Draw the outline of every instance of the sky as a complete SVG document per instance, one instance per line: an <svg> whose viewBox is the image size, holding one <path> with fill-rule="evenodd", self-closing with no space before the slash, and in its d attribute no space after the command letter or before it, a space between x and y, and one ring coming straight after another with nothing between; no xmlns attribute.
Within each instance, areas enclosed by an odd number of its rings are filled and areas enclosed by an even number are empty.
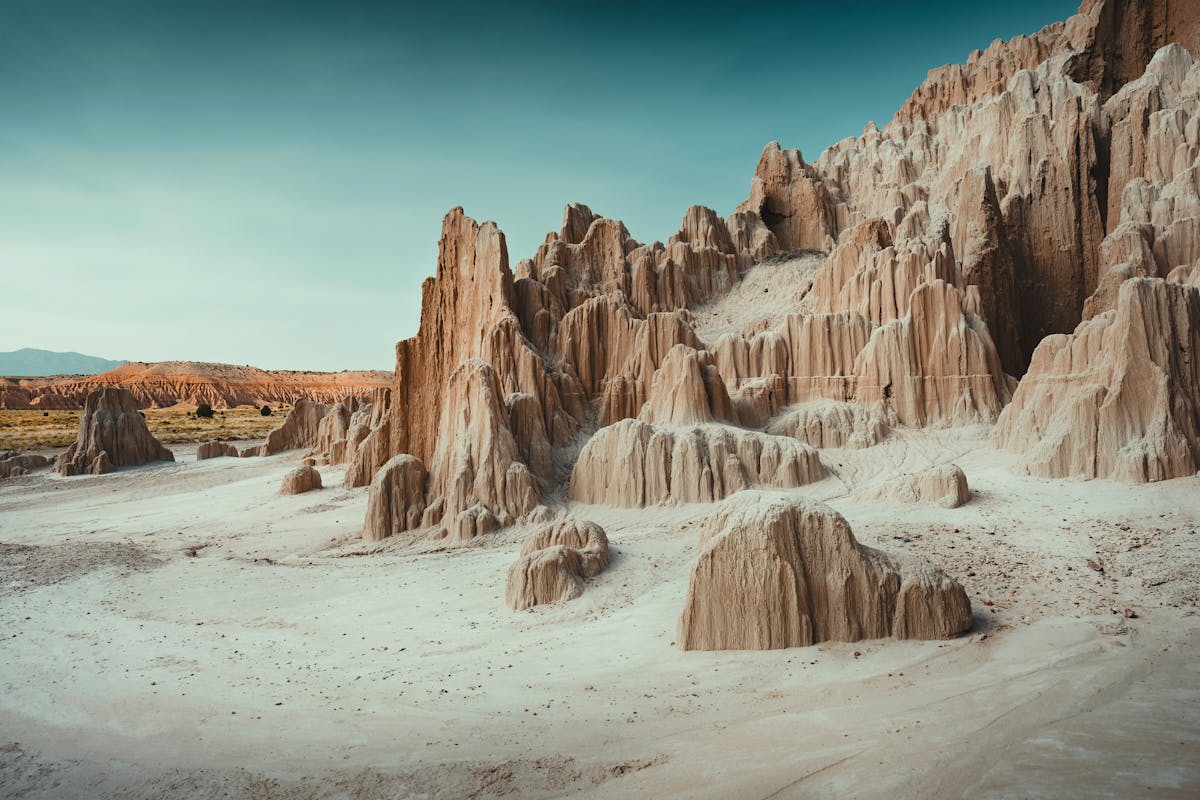
<svg viewBox="0 0 1200 800"><path fill-rule="evenodd" d="M32 347L135 360L203 360L285 369L392 369L394 343L417 332L421 281L434 272L442 216L458 204L477 220L495 220L507 237L511 264L531 255L548 231L559 229L564 204L576 201L624 222L639 241L666 240L694 203L728 214L745 198L762 147L773 139L814 161L822 149L876 121L882 127L932 67L961 60L993 40L1030 32L1075 12L1075 0L1010 0L1004 3L919 2L789 3L445 3L180 0L0 0L0 351Z"/></svg>

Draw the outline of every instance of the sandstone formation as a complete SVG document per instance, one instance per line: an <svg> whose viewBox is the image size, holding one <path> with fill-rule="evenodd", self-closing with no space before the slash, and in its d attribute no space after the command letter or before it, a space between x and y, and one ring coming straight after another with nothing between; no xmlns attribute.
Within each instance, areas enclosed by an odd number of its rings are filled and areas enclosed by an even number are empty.
<svg viewBox="0 0 1200 800"><path fill-rule="evenodd" d="M816 448L864 448L876 444L888 435L891 428L888 416L881 405L870 407L857 404L828 401L816 401L811 403L790 407L770 422L766 432L780 436L789 436Z"/></svg>
<svg viewBox="0 0 1200 800"><path fill-rule="evenodd" d="M104 388L93 391L86 399L75 442L56 459L54 469L61 475L100 474L118 467L135 466L156 461L175 461L172 452L164 447L150 432L132 395L124 389Z"/></svg>
<svg viewBox="0 0 1200 800"><path fill-rule="evenodd" d="M569 518L541 529L530 535L523 544L520 557L508 570L506 588L506 603L512 610L522 610L536 605L566 601L577 598L582 594L585 579L594 577L607 568L611 561L607 537L600 526L592 522Z"/></svg>
<svg viewBox="0 0 1200 800"><path fill-rule="evenodd" d="M569 483L569 498L582 502L634 508L667 503L714 502L744 489L760 487L787 488L801 486L823 479L825 470L813 448L793 439L716 425L683 429L659 428L637 420L625 420L602 429L590 438L580 453Z"/></svg>
<svg viewBox="0 0 1200 800"><path fill-rule="evenodd" d="M236 446L232 444L218 441L211 441L200 444L197 450L196 459L197 461L220 457L239 457L239 452Z"/></svg>
<svg viewBox="0 0 1200 800"><path fill-rule="evenodd" d="M392 377L387 373L375 371L345 371L337 373L263 370L255 367L199 362L128 362L107 372L93 376L58 376L47 378L0 378L0 408L75 409L82 407L87 396L98 388L115 387L126 389L132 394L139 408L208 404L214 408L230 408L241 405L292 404L303 398L327 404L337 403L346 398L366 396L376 388L386 386Z"/></svg>
<svg viewBox="0 0 1200 800"><path fill-rule="evenodd" d="M319 429L323 420L331 412L331 407L301 398L279 427L269 432L265 442L261 445L241 451L241 457L267 456L288 450L313 447L316 443Z"/></svg>
<svg viewBox="0 0 1200 800"><path fill-rule="evenodd" d="M361 538L367 541L378 541L403 531L419 528L425 511L425 490L426 470L419 460L409 454L401 454L389 460L375 475L370 484L367 515Z"/></svg>
<svg viewBox="0 0 1200 800"><path fill-rule="evenodd" d="M965 474L956 464L946 464L917 472L901 474L866 492L865 496L871 499L892 500L908 504L925 503L937 504L945 508L957 508L970 500L970 492Z"/></svg>
<svg viewBox="0 0 1200 800"><path fill-rule="evenodd" d="M966 63L935 69L888 124L838 142L812 160L772 142L761 154L745 201L727 219L704 207L691 207L667 241L637 242L622 223L572 203L535 253L512 267L502 231L455 208L443 220L435 275L424 283L419 331L396 346L396 368L387 397L373 398L369 414L348 408L324 423L315 457L347 465L346 486L366 486L396 456L409 455L426 471L420 493L408 466L402 489L381 486L365 530L378 537L420 527L460 541L520 520L565 488L573 499L629 505L717 500L747 486L798 486L822 475L816 455L798 439L823 447L868 446L896 426L995 424L1033 360L1020 406L1053 416L1062 392L1034 391L1040 374L1072 375L1079 370L1042 352L1086 319L1102 320L1132 278L1154 278L1182 287L1200 284L1199 76L1187 49L1200 47L1194 9L1178 0L1088 0L1073 18L970 55ZM1171 475L1187 468L1185 408L1165 390L1146 395L1156 406L1121 422L1096 422L1116 442L1138 442L1147 466L1133 469L1133 451L1085 469L1089 416L1067 414L1067 434L1040 427L997 434L1013 449L1037 447L1032 463L1080 462L1077 467L1044 467L1048 473ZM1177 394L1192 397L1192 379L1183 364L1161 364ZM1182 319L1166 309L1154 319Z"/></svg>
<svg viewBox="0 0 1200 800"><path fill-rule="evenodd" d="M604 530L600 525L591 521L574 518L567 518L543 527L526 537L522 544L520 555L524 556L549 547L564 546L579 551L582 563L582 575L587 578L595 577L607 568L611 562L608 539Z"/></svg>
<svg viewBox="0 0 1200 800"><path fill-rule="evenodd" d="M971 628L971 605L963 587L927 563L895 557L858 544L844 518L820 503L776 500L748 495L726 501L707 522L677 633L678 646L685 650L772 649L807 646L827 640L845 641L889 637L904 639L946 639Z"/></svg>
<svg viewBox="0 0 1200 800"><path fill-rule="evenodd" d="M49 459L43 456L35 454L22 455L15 451L0 451L0 478L13 477L28 474L34 470L47 466L51 463Z"/></svg>
<svg viewBox="0 0 1200 800"><path fill-rule="evenodd" d="M1040 477L1114 478L1135 481L1155 481L1195 474L1200 466L1200 287L1154 278L1133 278L1121 284L1116 308L1080 324L1073 334L1048 337L1036 350L1033 363L994 431L996 445L1022 453L1025 470Z"/></svg>
<svg viewBox="0 0 1200 800"><path fill-rule="evenodd" d="M288 495L304 493L316 489L322 488L322 481L319 471L310 466L300 466L288 472L284 478L280 490L281 494Z"/></svg>

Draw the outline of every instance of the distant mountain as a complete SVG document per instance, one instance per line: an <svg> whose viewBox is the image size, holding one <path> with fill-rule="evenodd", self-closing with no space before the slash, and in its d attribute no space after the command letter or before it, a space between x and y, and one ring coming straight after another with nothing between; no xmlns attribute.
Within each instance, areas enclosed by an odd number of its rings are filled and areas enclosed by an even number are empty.
<svg viewBox="0 0 1200 800"><path fill-rule="evenodd" d="M75 352L57 352L28 348L8 352L0 352L0 375L13 376L93 375L105 372L125 362L120 360L111 360L82 354Z"/></svg>

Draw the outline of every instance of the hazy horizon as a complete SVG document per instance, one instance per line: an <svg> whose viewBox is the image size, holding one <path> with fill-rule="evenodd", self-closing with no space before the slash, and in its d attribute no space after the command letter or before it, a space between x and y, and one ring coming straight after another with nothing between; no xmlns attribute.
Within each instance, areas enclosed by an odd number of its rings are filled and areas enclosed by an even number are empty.
<svg viewBox="0 0 1200 800"><path fill-rule="evenodd" d="M466 4L409 11L393 4L245 3L53 3L0 0L10 24L0 31L0 92L10 113L0 139L0 253L0 351L35 348L114 358L224 362L274 369L392 369L394 342L417 331L421 282L434 272L441 217L458 204L478 220L494 220L507 235L511 263L531 255L571 201L623 220L639 241L666 240L691 204L709 205L725 216L745 197L762 147L770 140L801 149L807 159L874 120L882 127L932 67L965 60L969 52L1071 15L1078 3L1023 1L984 7L939 2L901 10L890 4L797 5L768 16L725 5L481 6Z"/></svg>

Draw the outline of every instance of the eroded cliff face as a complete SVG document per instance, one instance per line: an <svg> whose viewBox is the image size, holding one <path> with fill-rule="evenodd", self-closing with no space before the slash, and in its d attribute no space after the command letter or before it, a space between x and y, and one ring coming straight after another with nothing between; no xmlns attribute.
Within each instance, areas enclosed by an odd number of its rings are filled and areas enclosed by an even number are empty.
<svg viewBox="0 0 1200 800"><path fill-rule="evenodd" d="M444 218L436 275L425 283L419 334L399 344L391 396L373 403L371 418L331 423L348 464L347 485L365 485L387 464L368 528L377 537L422 525L462 540L521 519L561 497L629 505L717 499L746 487L799 485L822 476L818 454L801 442L871 445L896 425L936 426L995 422L1030 369L999 434L1006 447L1068 454L1033 458L1045 475L1084 473L1152 480L1194 469L1196 443L1171 392L1194 396L1195 370L1154 358L1156 342L1191 342L1193 296L1197 293L1200 70L1191 61L1200 33L1188 3L1088 2L1077 16L1027 37L993 44L961 65L935 69L888 125L836 143L812 162L772 142L762 153L745 202L726 220L708 208L691 207L668 242L637 243L622 224L581 205L567 205L561 227L513 271L502 232L455 209ZM1095 455L1096 469L1079 469L1087 454L1071 443L1045 444L1052 426L1023 422L1061 416L1062 403L1077 408L1076 393L1044 390L1079 351L1097 375L1140 349L1150 352L1168 388L1143 398L1158 409L1104 428L1103 447L1120 449L1173 419L1169 445L1132 467L1128 456ZM1139 275L1171 287L1129 289L1123 310L1109 311ZM1067 341L1062 338L1089 316L1096 322Z"/></svg>

